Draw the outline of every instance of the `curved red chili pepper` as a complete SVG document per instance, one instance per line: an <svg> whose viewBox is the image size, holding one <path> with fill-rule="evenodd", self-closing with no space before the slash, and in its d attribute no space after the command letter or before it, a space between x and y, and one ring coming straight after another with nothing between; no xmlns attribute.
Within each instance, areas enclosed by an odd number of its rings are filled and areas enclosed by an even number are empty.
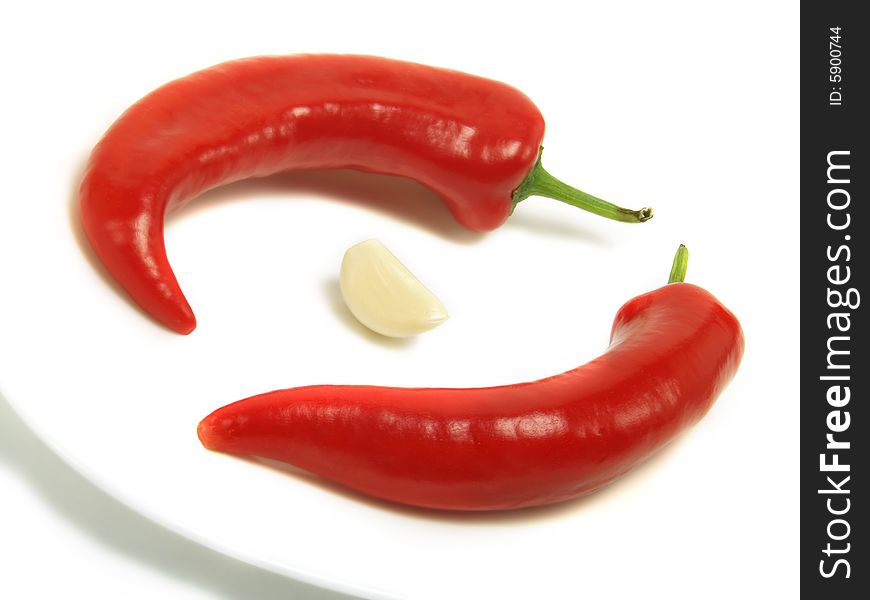
<svg viewBox="0 0 870 600"><path fill-rule="evenodd" d="M287 462L365 493L396 502L433 508L460 510L500 510L554 503L588 494L619 477L675 437L682 430L700 420L735 373L743 353L744 339L738 320L708 292L691 284L673 283L630 300L617 312L607 353L585 365L556 376L529 383L478 389L411 389L359 386L311 386L271 392L237 402L213 412L200 423L198 433L203 446L212 450L265 457Z"/></svg>
<svg viewBox="0 0 870 600"><path fill-rule="evenodd" d="M209 189L236 180L298 169L348 168L410 177L439 194L460 224L477 231L496 229L506 218L516 203L531 195L546 195L620 221L641 222L653 216L650 209L630 212L562 184L543 170L538 160L544 129L544 120L529 98L505 84L453 71L374 57L323 55L247 58L219 65L164 85L129 108L112 126L92 152L80 190L81 217L86 235L103 264L139 305L159 321L178 332L187 334L195 328L195 319L168 262L164 248L163 224L165 213Z"/></svg>

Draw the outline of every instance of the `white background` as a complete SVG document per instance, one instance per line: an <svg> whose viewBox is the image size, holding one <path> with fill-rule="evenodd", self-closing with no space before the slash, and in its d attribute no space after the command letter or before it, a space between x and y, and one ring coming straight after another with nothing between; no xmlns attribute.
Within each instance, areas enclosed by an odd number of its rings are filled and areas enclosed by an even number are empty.
<svg viewBox="0 0 870 600"><path fill-rule="evenodd" d="M0 116L5 189L0 198L0 440L0 595L12 597L335 598L339 596L218 554L137 514L113 495L171 528L233 555L329 587L404 598L567 597L625 598L662 592L673 598L794 597L798 586L798 12L795 3L560 2L246 3L32 3L3 11L0 27L5 89ZM451 67L509 82L533 98L547 119L545 165L554 174L588 191L633 207L653 205L657 217L640 227L607 222L550 200L528 199L502 229L482 237L462 230L434 197L408 182L343 173L284 176L216 191L168 221L169 255L200 322L195 334L181 339L148 322L103 280L79 246L71 200L87 153L108 124L129 104L167 80L230 58L293 51L369 53ZM217 406L256 392L306 383L490 385L552 375L594 357L605 346L612 316L624 300L662 284L680 241L691 249L688 280L708 288L740 317L748 349L739 374L704 421L633 474L590 499L514 517L448 518L395 509L317 483L201 451L193 433L196 421ZM338 262L348 245L378 236L445 302L453 318L410 344L383 342L353 323L334 292Z"/></svg>

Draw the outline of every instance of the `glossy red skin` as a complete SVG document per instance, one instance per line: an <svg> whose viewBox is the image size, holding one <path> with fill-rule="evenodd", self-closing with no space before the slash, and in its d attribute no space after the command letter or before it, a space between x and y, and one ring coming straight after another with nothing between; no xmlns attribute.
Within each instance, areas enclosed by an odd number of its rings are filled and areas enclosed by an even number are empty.
<svg viewBox="0 0 870 600"><path fill-rule="evenodd" d="M674 283L631 300L621 308L614 321L610 347L601 357L566 373L530 383L477 389L410 389L362 386L311 386L271 392L233 403L212 413L199 424L198 433L203 446L216 451L264 457L286 462L370 495L400 503L438 509L477 511L510 509L555 503L589 494L630 470L703 416L733 376L743 355L744 339L738 320L708 292L692 284Z"/></svg>
<svg viewBox="0 0 870 600"><path fill-rule="evenodd" d="M112 126L92 152L80 190L81 219L88 239L107 269L147 313L181 334L195 329L195 319L166 258L163 235L164 214L205 191L236 180L301 169L349 168L412 178L439 194L459 223L475 231L493 230L503 223L512 208L512 193L534 166L544 134L544 121L539 111L524 94L502 83L448 70L375 57L331 55L300 55L250 58L218 65L164 85L129 108Z"/></svg>

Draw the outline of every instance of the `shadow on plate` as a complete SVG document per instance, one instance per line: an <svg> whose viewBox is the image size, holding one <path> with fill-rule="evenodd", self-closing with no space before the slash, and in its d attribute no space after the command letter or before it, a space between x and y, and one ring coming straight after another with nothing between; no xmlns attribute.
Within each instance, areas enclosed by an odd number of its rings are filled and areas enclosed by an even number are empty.
<svg viewBox="0 0 870 600"><path fill-rule="evenodd" d="M169 577L212 593L215 597L236 600L260 599L269 600L344 600L352 597L315 587L236 560L209 549L168 530L133 511L98 488L71 468L37 437L12 409L0 393L0 462L7 464L41 496L49 506L68 521L111 550L163 573Z"/></svg>

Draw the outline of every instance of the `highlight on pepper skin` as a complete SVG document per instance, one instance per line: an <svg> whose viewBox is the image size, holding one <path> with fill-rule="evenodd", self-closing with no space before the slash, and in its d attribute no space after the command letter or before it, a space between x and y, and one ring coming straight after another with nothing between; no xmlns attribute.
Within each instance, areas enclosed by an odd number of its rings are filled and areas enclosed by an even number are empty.
<svg viewBox="0 0 870 600"><path fill-rule="evenodd" d="M626 210L557 181L540 166L540 151L544 133L544 118L529 98L506 84L450 70L370 56L298 55L254 57L221 64L165 84L137 102L119 117L92 151L79 192L81 220L86 236L99 259L135 302L156 320L182 335L191 332L197 323L166 256L163 234L164 215L208 190L233 181L293 170L347 168L411 178L439 195L460 225L479 232L499 228L519 202L532 195L547 196L618 221L640 223L651 217L651 209Z"/></svg>

